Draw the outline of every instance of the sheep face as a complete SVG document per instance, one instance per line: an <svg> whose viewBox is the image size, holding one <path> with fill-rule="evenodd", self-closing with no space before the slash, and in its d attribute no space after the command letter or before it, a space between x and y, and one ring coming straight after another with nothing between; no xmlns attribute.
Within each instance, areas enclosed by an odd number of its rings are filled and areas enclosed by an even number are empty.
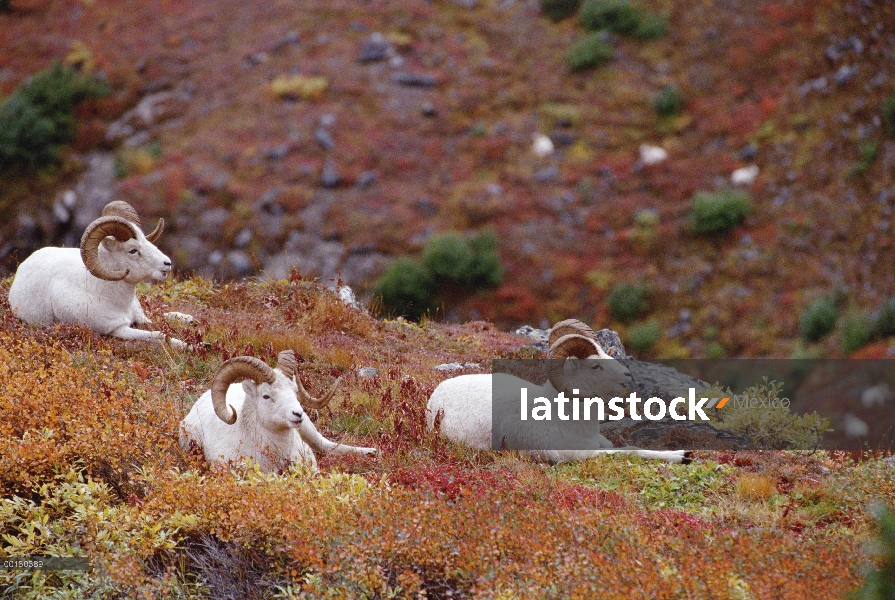
<svg viewBox="0 0 895 600"><path fill-rule="evenodd" d="M627 367L620 362L611 358L593 355L586 359L568 358L563 368L564 374L568 383L567 389L578 389L581 395L593 395L603 397L609 397L622 396L633 387L633 378Z"/></svg>
<svg viewBox="0 0 895 600"><path fill-rule="evenodd" d="M272 432L281 433L291 428L297 430L306 417L305 412L297 398L298 387L294 380L287 377L281 373L277 373L273 383L257 383L251 380L246 380L241 383L246 396L246 405L253 404L256 409L257 422L265 429Z"/></svg>
<svg viewBox="0 0 895 600"><path fill-rule="evenodd" d="M114 270L127 270L128 274L124 279L127 283L136 284L141 282L158 281L163 281L167 279L170 273L172 264L170 258L163 253L140 232L134 227L137 236L123 241L119 241L112 237L108 237L99 245L103 250L99 259Z"/></svg>

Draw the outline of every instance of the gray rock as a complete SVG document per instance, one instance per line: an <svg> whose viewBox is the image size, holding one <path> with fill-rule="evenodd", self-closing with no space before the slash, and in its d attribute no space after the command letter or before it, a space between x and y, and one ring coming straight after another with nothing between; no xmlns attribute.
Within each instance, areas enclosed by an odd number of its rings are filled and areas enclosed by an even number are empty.
<svg viewBox="0 0 895 600"><path fill-rule="evenodd" d="M367 170L362 172L357 179L356 184L357 189L361 190L365 190L376 182L377 179L376 172Z"/></svg>
<svg viewBox="0 0 895 600"><path fill-rule="evenodd" d="M691 387L698 390L710 387L707 383L665 365L646 362L629 358L621 361L629 368L634 381L634 391L642 398L658 397L668 400L681 396L686 397Z"/></svg>
<svg viewBox="0 0 895 600"><path fill-rule="evenodd" d="M533 341L532 347L545 352L549 349L548 345L549 333L549 329L538 329L528 325L524 325L515 331L516 335L520 335Z"/></svg>
<svg viewBox="0 0 895 600"><path fill-rule="evenodd" d="M432 369L444 372L452 372L465 369L477 368L481 368L480 364L471 362L459 363L446 363L437 365Z"/></svg>
<svg viewBox="0 0 895 600"><path fill-rule="evenodd" d="M536 181L542 183L552 182L558 179L560 174L559 169L555 166L549 166L534 173L533 178Z"/></svg>
<svg viewBox="0 0 895 600"><path fill-rule="evenodd" d="M314 136L315 140L324 150L329 151L335 146L335 142L331 133L327 129L320 127L316 129Z"/></svg>
<svg viewBox="0 0 895 600"><path fill-rule="evenodd" d="M435 77L425 74L416 74L404 72L394 74L393 79L394 82L407 87L414 87L431 88L436 86L438 82Z"/></svg>
<svg viewBox="0 0 895 600"><path fill-rule="evenodd" d="M595 332L596 339L600 345L609 356L618 359L625 359L627 355L617 332L605 328Z"/></svg>
<svg viewBox="0 0 895 600"><path fill-rule="evenodd" d="M389 258L378 252L365 252L363 253L352 253L344 259L341 265L341 270L343 281L355 286L371 280L377 276L384 272L390 262Z"/></svg>
<svg viewBox="0 0 895 600"><path fill-rule="evenodd" d="M300 44L300 34L296 31L290 31L282 38L273 44L272 49L275 52L279 52L285 49L289 46Z"/></svg>
<svg viewBox="0 0 895 600"><path fill-rule="evenodd" d="M677 421L668 418L658 421L636 421L626 418L621 420L601 423L599 431L617 446L635 446L639 448L660 450L667 449L679 449L679 444L689 439L698 444L698 449L734 449L741 450L755 447L748 435L737 434L715 427L709 423L703 422ZM669 447L668 442L672 440L674 448Z"/></svg>
<svg viewBox="0 0 895 600"><path fill-rule="evenodd" d="M224 264L226 276L239 277L248 275L254 272L254 266L251 260L247 254L240 250L234 250L227 253Z"/></svg>
<svg viewBox="0 0 895 600"><path fill-rule="evenodd" d="M265 263L264 270L268 277L275 279L288 278L293 268L297 268L304 276L318 277L325 282L338 277L340 264L346 252L345 246L337 242L325 241L308 233L293 232L284 246L284 251L269 258Z"/></svg>
<svg viewBox="0 0 895 600"><path fill-rule="evenodd" d="M395 55L396 53L392 45L389 41L383 34L377 32L372 34L368 40L363 45L357 60L363 64L385 60Z"/></svg>
<svg viewBox="0 0 895 600"><path fill-rule="evenodd" d="M363 367L358 369L357 373L359 377L366 378L371 378L375 377L379 375L378 369L371 367Z"/></svg>
<svg viewBox="0 0 895 600"><path fill-rule="evenodd" d="M264 157L269 160L280 160L288 156L291 151L291 145L288 143L284 143L269 149L264 152Z"/></svg>
<svg viewBox="0 0 895 600"><path fill-rule="evenodd" d="M253 234L251 230L247 228L244 228L237 234L234 240L234 246L238 249L243 249L247 247L252 240Z"/></svg>
<svg viewBox="0 0 895 600"><path fill-rule="evenodd" d="M226 223L231 218L231 212L224 208L219 207L208 209L199 214L197 221L194 223L195 231L201 235L210 238L218 238Z"/></svg>
<svg viewBox="0 0 895 600"><path fill-rule="evenodd" d="M843 65L836 73L834 76L834 80L836 84L841 86L850 82L855 76L858 70L857 66L847 65Z"/></svg>
<svg viewBox="0 0 895 600"><path fill-rule="evenodd" d="M77 182L74 189L77 201L74 217L74 228L80 235L92 221L99 217L104 206L109 202L115 199L116 181L114 170L114 156L109 153L92 153L86 157L87 167Z"/></svg>
<svg viewBox="0 0 895 600"><path fill-rule="evenodd" d="M201 238L193 233L179 232L170 235L166 234L162 236L160 245L172 259L175 270L180 272L187 271L200 271L205 275L212 275L211 270L203 270L207 265L205 259L209 253L209 247Z"/></svg>
<svg viewBox="0 0 895 600"><path fill-rule="evenodd" d="M341 185L343 178L339 173L334 162L331 158L327 158L324 164L321 174L320 182L323 187L329 189L333 189Z"/></svg>
<svg viewBox="0 0 895 600"><path fill-rule="evenodd" d="M422 104L421 109L421 113L423 116L431 118L437 116L437 112L434 106L431 102L427 101Z"/></svg>

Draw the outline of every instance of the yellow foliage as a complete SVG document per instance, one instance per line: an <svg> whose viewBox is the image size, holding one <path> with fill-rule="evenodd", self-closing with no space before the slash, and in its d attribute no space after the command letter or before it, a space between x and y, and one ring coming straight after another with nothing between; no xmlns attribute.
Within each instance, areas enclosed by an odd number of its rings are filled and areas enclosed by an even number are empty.
<svg viewBox="0 0 895 600"><path fill-rule="evenodd" d="M327 78L320 76L305 76L301 75L287 76L277 76L270 84L271 90L279 99L321 100L327 90L329 83Z"/></svg>

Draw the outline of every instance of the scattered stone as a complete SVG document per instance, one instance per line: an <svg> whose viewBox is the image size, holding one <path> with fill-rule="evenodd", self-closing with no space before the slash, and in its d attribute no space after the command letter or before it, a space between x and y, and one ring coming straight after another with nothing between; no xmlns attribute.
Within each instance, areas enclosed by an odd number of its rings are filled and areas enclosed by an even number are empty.
<svg viewBox="0 0 895 600"><path fill-rule="evenodd" d="M300 43L300 34L296 31L290 31L282 38L273 44L272 51L279 52L292 45L296 45Z"/></svg>
<svg viewBox="0 0 895 600"><path fill-rule="evenodd" d="M346 285L339 288L338 293L340 300L349 307L359 310L361 310L361 307L351 287Z"/></svg>
<svg viewBox="0 0 895 600"><path fill-rule="evenodd" d="M245 65L248 67L254 66L266 62L269 58L268 54L264 52L260 52L251 54L245 56L243 60Z"/></svg>
<svg viewBox="0 0 895 600"><path fill-rule="evenodd" d="M432 369L444 372L451 372L471 368L481 368L480 364L471 362L459 363L445 363L436 366Z"/></svg>
<svg viewBox="0 0 895 600"><path fill-rule="evenodd" d="M325 162L321 174L320 183L324 188L331 189L337 188L341 184L343 180L342 176L338 172L334 160L328 157Z"/></svg>
<svg viewBox="0 0 895 600"><path fill-rule="evenodd" d="M549 137L555 147L567 147L575 143L577 136L571 133L558 130L555 130L550 133Z"/></svg>
<svg viewBox="0 0 895 600"><path fill-rule="evenodd" d="M404 86L413 87L431 88L437 86L437 81L435 77L427 74L416 74L404 72L394 74L393 79L394 82Z"/></svg>
<svg viewBox="0 0 895 600"><path fill-rule="evenodd" d="M358 190L364 190L368 188L373 185L377 181L377 177L375 172L367 170L362 172L358 177L356 182L356 186Z"/></svg>
<svg viewBox="0 0 895 600"><path fill-rule="evenodd" d="M534 134L533 139L532 150L534 154L540 157L546 157L552 155L555 150L553 142L549 137L542 134Z"/></svg>
<svg viewBox="0 0 895 600"><path fill-rule="evenodd" d="M545 352L549 349L548 345L549 333L549 329L538 329L528 325L524 325L515 331L516 334L527 338L533 341L532 347L538 350Z"/></svg>
<svg viewBox="0 0 895 600"><path fill-rule="evenodd" d="M244 228L237 234L234 240L234 246L239 249L243 249L247 247L252 240L253 234L251 230L247 228Z"/></svg>
<svg viewBox="0 0 895 600"><path fill-rule="evenodd" d="M286 157L290 153L291 149L291 145L287 143L284 143L269 149L264 152L264 158L271 160L280 160Z"/></svg>
<svg viewBox="0 0 895 600"><path fill-rule="evenodd" d="M198 219L195 225L195 232L212 239L219 237L220 233L231 216L231 212L224 208L210 208L198 214Z"/></svg>
<svg viewBox="0 0 895 600"><path fill-rule="evenodd" d="M427 101L422 104L421 108L421 112L424 117L432 118L438 115L434 106L431 102Z"/></svg>
<svg viewBox="0 0 895 600"><path fill-rule="evenodd" d="M647 166L661 163L667 159L668 155L667 151L660 147L646 144L642 144L639 148L639 158L642 165Z"/></svg>
<svg viewBox="0 0 895 600"><path fill-rule="evenodd" d="M335 125L337 118L333 113L326 113L320 116L319 123L321 127L326 128L330 128Z"/></svg>
<svg viewBox="0 0 895 600"><path fill-rule="evenodd" d="M756 159L758 155L758 147L754 144L751 143L744 146L740 151L739 155L741 160L746 161L752 161Z"/></svg>
<svg viewBox="0 0 895 600"><path fill-rule="evenodd" d="M314 136L315 140L324 150L328 151L332 149L335 144L333 136L327 129L320 127L315 132Z"/></svg>
<svg viewBox="0 0 895 600"><path fill-rule="evenodd" d="M841 86L850 82L855 76L858 70L857 66L847 65L843 65L836 73L834 76L834 80L836 84Z"/></svg>
<svg viewBox="0 0 895 600"><path fill-rule="evenodd" d="M371 367L363 367L358 369L357 373L359 377L365 378L369 378L378 377L379 373L378 369Z"/></svg>
<svg viewBox="0 0 895 600"><path fill-rule="evenodd" d="M533 178L536 181L542 183L552 182L558 179L560 174L559 169L555 166L550 166L539 170L534 173Z"/></svg>
<svg viewBox="0 0 895 600"><path fill-rule="evenodd" d="M735 186L747 186L752 184L759 174L759 167L755 165L751 165L751 166L739 168L734 171L731 176L731 184Z"/></svg>
<svg viewBox="0 0 895 600"><path fill-rule="evenodd" d="M811 92L818 92L822 93L826 91L828 86L828 78L823 76L807 82L798 88L798 91L800 95L804 96Z"/></svg>
<svg viewBox="0 0 895 600"><path fill-rule="evenodd" d="M381 33L375 31L363 45L357 60L363 64L385 60L395 55L395 51L392 45L386 37Z"/></svg>
<svg viewBox="0 0 895 600"><path fill-rule="evenodd" d="M247 254L241 250L234 250L227 253L225 263L227 276L239 277L248 275L254 272L254 266L251 260Z"/></svg>

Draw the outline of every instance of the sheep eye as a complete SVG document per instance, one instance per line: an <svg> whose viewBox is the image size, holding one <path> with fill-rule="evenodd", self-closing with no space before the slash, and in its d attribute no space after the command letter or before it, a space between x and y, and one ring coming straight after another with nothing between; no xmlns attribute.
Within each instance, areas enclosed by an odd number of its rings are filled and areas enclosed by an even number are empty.
<svg viewBox="0 0 895 600"><path fill-rule="evenodd" d="M271 399L270 395L265 394L264 396L263 394L263 398L267 400Z"/></svg>
<svg viewBox="0 0 895 600"><path fill-rule="evenodd" d="M135 254L139 251L136 248L129 251L130 254Z"/></svg>

